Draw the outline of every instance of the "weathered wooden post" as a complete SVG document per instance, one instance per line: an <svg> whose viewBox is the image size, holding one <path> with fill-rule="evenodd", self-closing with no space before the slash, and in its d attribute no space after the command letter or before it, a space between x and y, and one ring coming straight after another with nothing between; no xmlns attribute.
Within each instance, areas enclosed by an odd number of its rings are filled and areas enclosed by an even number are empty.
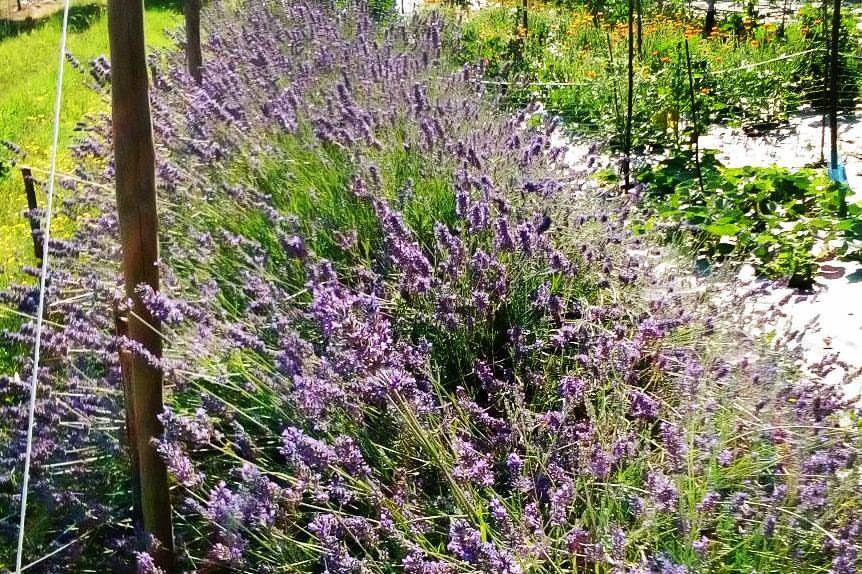
<svg viewBox="0 0 862 574"><path fill-rule="evenodd" d="M195 82L200 84L201 80L202 58L200 26L200 22L201 0L184 0L184 12L186 31L186 60L188 72Z"/></svg>
<svg viewBox="0 0 862 574"><path fill-rule="evenodd" d="M153 139L149 103L142 0L108 0L108 21L111 58L112 118L117 203L126 295L132 306L126 317L127 335L154 357L161 358L162 348L159 320L149 313L137 289L138 285L146 285L155 290L159 288L157 220ZM155 538L159 545L152 552L156 563L169 572L174 564L172 520L167 471L152 442L163 430L157 417L163 410L162 371L136 352L130 356L121 354L121 363L129 367L129 391L124 398L132 414L131 438L136 443L131 452L137 452L138 479L136 483L140 488L141 530L146 539Z"/></svg>
<svg viewBox="0 0 862 574"><path fill-rule="evenodd" d="M34 250L34 254L36 258L41 260L44 255L44 248L42 238L42 234L39 223L34 217L33 212L38 209L35 185L31 170L24 166L21 170L24 182L28 206L31 213L29 219Z"/></svg>
<svg viewBox="0 0 862 574"><path fill-rule="evenodd" d="M710 37L716 21L716 9L715 0L708 0L706 13L702 33L702 37L706 38Z"/></svg>

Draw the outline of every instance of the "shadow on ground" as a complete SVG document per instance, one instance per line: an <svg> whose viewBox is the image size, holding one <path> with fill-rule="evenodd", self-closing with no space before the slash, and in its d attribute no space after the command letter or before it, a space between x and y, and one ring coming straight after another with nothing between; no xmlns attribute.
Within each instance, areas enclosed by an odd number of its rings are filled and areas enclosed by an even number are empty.
<svg viewBox="0 0 862 574"><path fill-rule="evenodd" d="M23 34L27 34L54 21L59 25L62 19L62 3L57 2L56 11L41 18L34 18L30 17L23 19L0 18L0 42ZM70 7L69 16L69 32L78 33L85 31L96 21L106 13L106 5L102 2L83 4ZM144 5L149 9L157 9L178 12L182 9L180 0L147 0Z"/></svg>

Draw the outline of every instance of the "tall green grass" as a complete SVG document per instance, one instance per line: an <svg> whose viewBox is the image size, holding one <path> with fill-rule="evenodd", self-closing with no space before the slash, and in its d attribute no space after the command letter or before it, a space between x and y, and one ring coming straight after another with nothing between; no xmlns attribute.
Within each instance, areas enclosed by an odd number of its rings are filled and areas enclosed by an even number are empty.
<svg viewBox="0 0 862 574"><path fill-rule="evenodd" d="M27 154L23 162L34 167L34 175L44 179L46 175L37 170L48 170L52 129L53 110L62 14L58 13L43 22L24 28L0 27L0 140L8 140L21 147ZM20 172L14 169L5 174L0 171L0 287L21 276L17 272L20 265L34 263L29 225L21 213L27 208ZM106 98L89 87L89 78L73 70L67 62L64 80L60 127L60 152L57 171L67 172L73 167L68 147L75 139L74 125L86 114L108 111L110 105ZM109 53L106 11L103 2L76 3L71 10L67 51L84 64L94 58ZM173 42L164 31L177 27L181 20L178 4L160 0L146 2L146 39L151 48L169 47ZM69 231L69 224L60 219L54 231L61 234ZM44 197L40 197L40 205L44 205Z"/></svg>

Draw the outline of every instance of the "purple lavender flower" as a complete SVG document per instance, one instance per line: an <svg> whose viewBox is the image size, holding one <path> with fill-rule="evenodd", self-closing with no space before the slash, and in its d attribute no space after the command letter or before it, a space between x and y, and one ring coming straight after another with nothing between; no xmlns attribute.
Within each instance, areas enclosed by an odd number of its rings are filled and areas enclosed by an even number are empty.
<svg viewBox="0 0 862 574"><path fill-rule="evenodd" d="M676 506L678 498L678 492L676 484L669 478L659 471L650 471L647 475L646 487L650 495L650 499L658 511L670 511Z"/></svg>
<svg viewBox="0 0 862 574"><path fill-rule="evenodd" d="M702 536L702 537L692 542L692 548L698 556L703 557L707 555L711 541L706 536Z"/></svg>
<svg viewBox="0 0 862 574"><path fill-rule="evenodd" d="M472 482L481 486L491 486L494 481L491 462L488 456L479 452L471 442L460 438L455 438L453 445L456 456L456 463L453 469L452 474L456 479L467 482Z"/></svg>
<svg viewBox="0 0 862 574"><path fill-rule="evenodd" d="M574 404L581 402L584 398L587 387L587 383L583 378L570 376L565 376L560 381L560 394L568 401Z"/></svg>
<svg viewBox="0 0 862 574"><path fill-rule="evenodd" d="M449 541L446 548L455 556L459 559L471 564L477 564L482 556L482 543L479 531L469 526L467 522L461 519L454 519L451 523L449 533Z"/></svg>
<svg viewBox="0 0 862 574"><path fill-rule="evenodd" d="M715 508L717 503L721 500L721 496L718 492L710 491L705 494L701 501L696 507L698 512L702 513L706 513L711 512Z"/></svg>
<svg viewBox="0 0 862 574"><path fill-rule="evenodd" d="M633 417L651 420L658 418L659 414L659 403L642 391L635 390L630 393L630 412Z"/></svg>
<svg viewBox="0 0 862 574"><path fill-rule="evenodd" d="M136 552L137 574L165 574L164 570L156 565L152 556L146 552Z"/></svg>

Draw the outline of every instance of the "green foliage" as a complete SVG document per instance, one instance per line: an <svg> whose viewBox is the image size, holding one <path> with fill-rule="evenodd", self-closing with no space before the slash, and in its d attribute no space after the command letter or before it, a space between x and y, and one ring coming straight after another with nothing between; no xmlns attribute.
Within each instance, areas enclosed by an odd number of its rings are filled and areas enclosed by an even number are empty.
<svg viewBox="0 0 862 574"><path fill-rule="evenodd" d="M647 217L636 226L642 230L672 227L666 236L676 239L716 263L727 260L751 262L759 272L770 278L788 278L793 286L808 287L813 282L817 259L829 256L859 257L862 244L862 224L858 220L861 206L850 205L848 218L838 216L844 190L817 171L808 169L793 171L777 167L761 168L750 167L724 168L711 153L705 153L701 160L704 188L701 193L692 154L685 153L643 170L638 176L645 185L644 200Z"/></svg>
<svg viewBox="0 0 862 574"><path fill-rule="evenodd" d="M633 148L678 148L695 126L701 131L716 123L767 125L782 121L806 104L823 104L823 39L817 31L817 8L803 8L798 20L790 20L784 27L758 20L757 13L728 15L709 38L701 37L702 21L681 16L671 5L665 11L644 14L643 47L634 64ZM531 3L529 32L525 38L518 37L514 7L488 8L472 15L466 23L459 55L463 61L483 62L487 76L509 81L503 92L506 100L516 106L537 98L553 113L561 116L577 132L606 138L614 150L622 148L626 93L627 26L623 18L626 2L600 4L559 2L552 5ZM842 103L846 108L859 93L854 18L846 17L842 29ZM690 45L695 102L692 109L684 47L686 38ZM816 50L789 58L783 56Z"/></svg>

